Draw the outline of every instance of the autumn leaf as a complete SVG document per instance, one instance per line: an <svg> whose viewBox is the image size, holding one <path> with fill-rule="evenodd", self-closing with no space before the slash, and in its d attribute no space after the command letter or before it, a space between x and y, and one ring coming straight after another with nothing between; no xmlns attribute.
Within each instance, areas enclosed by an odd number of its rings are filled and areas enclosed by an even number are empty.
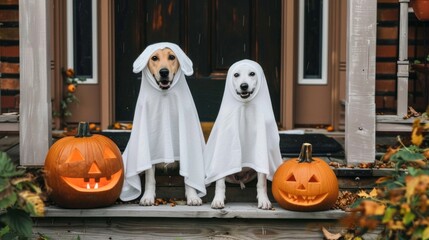
<svg viewBox="0 0 429 240"><path fill-rule="evenodd" d="M406 213L403 218L403 222L405 225L409 225L414 220L416 216L413 212L410 211Z"/></svg>
<svg viewBox="0 0 429 240"><path fill-rule="evenodd" d="M422 234L422 239L424 240L429 239L429 226L427 227L426 227Z"/></svg>
<svg viewBox="0 0 429 240"><path fill-rule="evenodd" d="M370 191L369 196L373 198L377 197L377 189L375 188L373 188L371 192Z"/></svg>
<svg viewBox="0 0 429 240"><path fill-rule="evenodd" d="M392 220L388 222L387 227L392 230L403 230L405 229L404 224L400 221L396 221Z"/></svg>
<svg viewBox="0 0 429 240"><path fill-rule="evenodd" d="M339 233L334 234L330 232L324 227L322 227L322 231L325 238L325 239L330 240L337 240L341 238L343 236Z"/></svg>
<svg viewBox="0 0 429 240"><path fill-rule="evenodd" d="M392 176L383 176L385 177L381 177L377 179L375 183L378 184L380 184L392 179Z"/></svg>
<svg viewBox="0 0 429 240"><path fill-rule="evenodd" d="M424 138L422 133L424 130L424 129L420 124L420 119L418 118L416 118L413 123L412 131L411 136L411 140L412 144L417 145L415 146L420 146L422 143Z"/></svg>
<svg viewBox="0 0 429 240"><path fill-rule="evenodd" d="M359 195L357 196L364 198L369 198L370 196L368 193L363 190L362 190L356 194Z"/></svg>
<svg viewBox="0 0 429 240"><path fill-rule="evenodd" d="M408 176L405 178L406 186L406 194L405 194L408 203L410 202L411 198L416 192L417 189L419 193L420 192L425 192L427 187L427 185L429 182L429 176L427 175L421 175L414 177Z"/></svg>
<svg viewBox="0 0 429 240"><path fill-rule="evenodd" d="M389 147L384 155L382 156L381 161L385 163L390 161L391 156L398 152L400 149L400 147L392 148L394 147Z"/></svg>
<svg viewBox="0 0 429 240"><path fill-rule="evenodd" d="M382 204L372 201L365 200L361 202L361 207L363 207L363 213L366 215L382 215L386 212L385 211L386 206Z"/></svg>

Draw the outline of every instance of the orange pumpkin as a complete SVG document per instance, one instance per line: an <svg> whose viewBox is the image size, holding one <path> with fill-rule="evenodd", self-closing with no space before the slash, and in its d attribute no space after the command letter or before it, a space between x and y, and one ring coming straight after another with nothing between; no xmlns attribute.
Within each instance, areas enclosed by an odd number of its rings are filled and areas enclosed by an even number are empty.
<svg viewBox="0 0 429 240"><path fill-rule="evenodd" d="M52 145L45 159L45 176L46 182L50 190L50 196L59 206L69 208L90 208L107 206L113 204L118 198L121 191L124 179L124 173L121 153L116 144L107 137L100 135L90 135L88 123L79 123L77 135L62 138Z"/></svg>
<svg viewBox="0 0 429 240"><path fill-rule="evenodd" d="M312 158L312 148L310 143L304 143L299 157L285 161L276 171L273 177L272 186L272 192L275 199L281 207L289 210L300 211L317 211L330 209L336 202L339 193L338 182L335 174L328 164L320 158Z"/></svg>
<svg viewBox="0 0 429 240"><path fill-rule="evenodd" d="M411 0L410 4L418 20L419 19L421 21L429 21L429 0Z"/></svg>

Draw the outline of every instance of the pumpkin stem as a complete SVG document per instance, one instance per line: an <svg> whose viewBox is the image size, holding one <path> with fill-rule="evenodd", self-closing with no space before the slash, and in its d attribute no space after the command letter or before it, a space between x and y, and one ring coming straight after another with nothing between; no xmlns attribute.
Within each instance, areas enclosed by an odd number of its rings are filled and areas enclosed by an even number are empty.
<svg viewBox="0 0 429 240"><path fill-rule="evenodd" d="M313 161L312 156L312 145L309 143L303 143L300 154L298 158L299 163L301 163L305 162L309 163Z"/></svg>
<svg viewBox="0 0 429 240"><path fill-rule="evenodd" d="M89 124L86 122L80 122L77 129L77 134L75 136L76 138L87 137L91 137L92 135L89 130Z"/></svg>

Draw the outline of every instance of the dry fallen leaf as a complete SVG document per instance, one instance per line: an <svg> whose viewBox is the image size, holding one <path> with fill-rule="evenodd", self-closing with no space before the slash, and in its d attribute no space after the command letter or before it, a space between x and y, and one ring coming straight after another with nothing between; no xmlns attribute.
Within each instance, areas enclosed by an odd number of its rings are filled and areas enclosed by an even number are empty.
<svg viewBox="0 0 429 240"><path fill-rule="evenodd" d="M322 231L325 238L325 239L330 240L337 240L341 238L342 236L342 234L338 233L334 234L330 232L324 227L322 227Z"/></svg>
<svg viewBox="0 0 429 240"><path fill-rule="evenodd" d="M413 125L411 137L411 141L413 145L420 146L422 143L424 138L422 133L424 130L424 129L420 124L420 118L419 120L418 118L414 120Z"/></svg>
<svg viewBox="0 0 429 240"><path fill-rule="evenodd" d="M364 198L369 198L370 196L366 191L362 190L356 194L359 195L357 196Z"/></svg>
<svg viewBox="0 0 429 240"><path fill-rule="evenodd" d="M385 163L390 161L391 156L398 152L400 148L401 147L393 148L394 147L389 147L384 155L382 156L381 161Z"/></svg>

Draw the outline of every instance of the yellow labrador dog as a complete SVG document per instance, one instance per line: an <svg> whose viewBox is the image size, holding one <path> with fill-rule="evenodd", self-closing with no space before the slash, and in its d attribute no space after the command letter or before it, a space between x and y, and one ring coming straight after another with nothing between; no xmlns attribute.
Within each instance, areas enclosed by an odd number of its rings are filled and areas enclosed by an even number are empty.
<svg viewBox="0 0 429 240"><path fill-rule="evenodd" d="M125 170L125 179L120 200L127 201L137 198L142 192L139 174L145 172L145 180L144 193L140 200L140 205L148 206L154 205L156 193L155 164L169 164L179 161L180 175L184 177L185 185L185 194L188 205L202 205L201 197L205 195L203 152L205 144L201 126L193 99L184 75L193 75L192 62L176 44L163 42L148 46L132 65L135 73L142 72L142 81L134 115L133 126L128 144L123 154Z"/></svg>

